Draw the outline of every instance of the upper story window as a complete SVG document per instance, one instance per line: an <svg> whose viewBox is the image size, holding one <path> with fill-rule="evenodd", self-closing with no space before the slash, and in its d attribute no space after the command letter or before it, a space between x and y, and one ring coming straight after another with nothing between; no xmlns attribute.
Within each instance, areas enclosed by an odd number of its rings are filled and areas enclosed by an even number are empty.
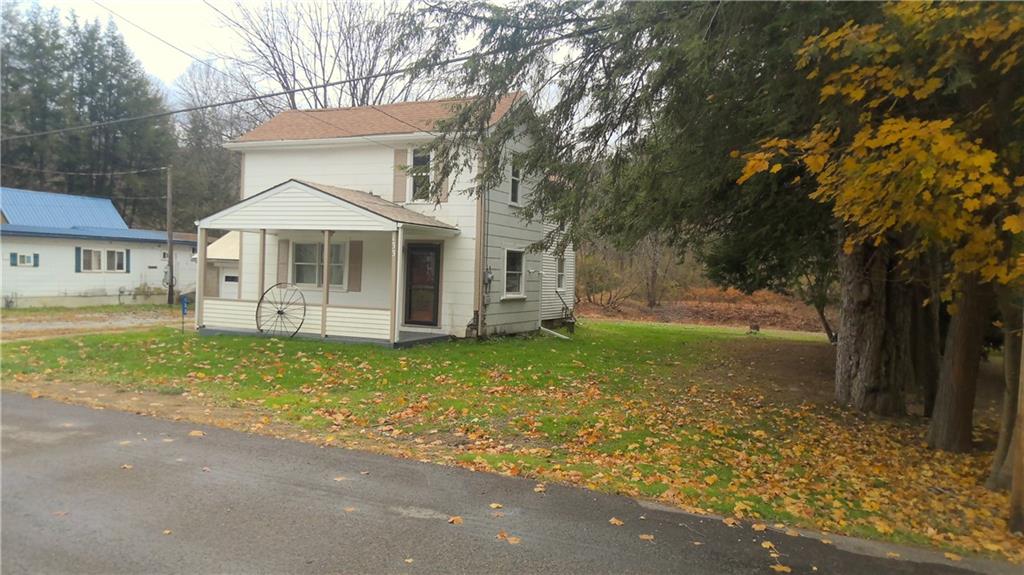
<svg viewBox="0 0 1024 575"><path fill-rule="evenodd" d="M565 285L565 256L559 256L557 260L556 288L560 290L564 289Z"/></svg>
<svg viewBox="0 0 1024 575"><path fill-rule="evenodd" d="M511 170L511 183L510 204L519 204L520 198L521 170L518 158L513 155Z"/></svg>
<svg viewBox="0 0 1024 575"><path fill-rule="evenodd" d="M412 199L415 201L419 200L425 201L430 199L431 167L431 157L429 149L414 149L412 161Z"/></svg>

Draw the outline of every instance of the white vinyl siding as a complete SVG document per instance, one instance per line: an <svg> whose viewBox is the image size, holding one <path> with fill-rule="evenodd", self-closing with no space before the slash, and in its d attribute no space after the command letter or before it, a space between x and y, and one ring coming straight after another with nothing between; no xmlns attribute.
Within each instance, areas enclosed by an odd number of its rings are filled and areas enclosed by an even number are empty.
<svg viewBox="0 0 1024 575"><path fill-rule="evenodd" d="M370 339L387 339L389 334L390 311L385 309L346 308L332 306L327 307L326 336L365 338ZM213 298L204 298L203 321L206 328L233 331L256 331L255 315L258 302ZM305 319L299 330L299 334L319 336L321 332L321 305L307 305Z"/></svg>
<svg viewBox="0 0 1024 575"><path fill-rule="evenodd" d="M230 208L217 217L204 220L203 225L209 229L256 230L263 228L283 230L338 230L353 231L395 229L395 223L319 191L297 184L270 191L246 205L244 209L234 210Z"/></svg>
<svg viewBox="0 0 1024 575"><path fill-rule="evenodd" d="M564 266L560 275L559 270L559 256L551 248L543 253L543 271L541 305L541 320L557 319L563 317L563 305L567 305L570 309L574 307L575 299L575 253L570 248L561 256ZM554 224L544 223L545 233L557 229ZM559 289L559 278L562 278L562 285Z"/></svg>

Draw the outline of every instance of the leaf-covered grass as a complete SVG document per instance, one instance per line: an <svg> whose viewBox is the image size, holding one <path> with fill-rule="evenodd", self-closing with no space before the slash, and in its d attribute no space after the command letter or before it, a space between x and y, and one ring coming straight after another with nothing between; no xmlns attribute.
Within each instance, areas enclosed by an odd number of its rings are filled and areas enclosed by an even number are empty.
<svg viewBox="0 0 1024 575"><path fill-rule="evenodd" d="M49 379L99 382L123 389L183 393L215 404L241 406L328 443L357 445L426 459L663 500L686 508L871 537L1024 558L1022 542L1005 534L1006 497L981 486L991 455L937 453L923 448L924 427L918 420L868 420L828 406L774 398L767 387L718 381L719 373L705 369L748 339L741 330L637 323L590 322L569 341L540 337L454 342L400 350L302 340L283 341L248 337L200 337L169 330L39 341L2 348L4 382ZM808 335L768 334L774 349L808 342Z"/></svg>

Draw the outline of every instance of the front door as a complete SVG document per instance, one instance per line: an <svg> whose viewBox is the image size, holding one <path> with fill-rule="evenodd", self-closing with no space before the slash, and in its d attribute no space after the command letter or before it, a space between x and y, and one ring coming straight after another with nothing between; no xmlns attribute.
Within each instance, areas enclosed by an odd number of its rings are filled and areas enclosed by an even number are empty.
<svg viewBox="0 0 1024 575"><path fill-rule="evenodd" d="M440 268L441 246L437 244L408 244L407 251L405 277L405 324L438 326L440 287Z"/></svg>

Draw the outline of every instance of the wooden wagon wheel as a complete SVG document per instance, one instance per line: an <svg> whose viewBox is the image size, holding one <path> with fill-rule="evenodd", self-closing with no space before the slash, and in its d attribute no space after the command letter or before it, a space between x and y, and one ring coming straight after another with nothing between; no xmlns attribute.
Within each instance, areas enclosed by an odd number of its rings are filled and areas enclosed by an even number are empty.
<svg viewBox="0 0 1024 575"><path fill-rule="evenodd" d="M304 321L306 313L306 303L302 292L295 284L285 283L279 283L270 287L262 294L256 309L256 319L257 327L260 332L276 337L293 337L300 329Z"/></svg>

